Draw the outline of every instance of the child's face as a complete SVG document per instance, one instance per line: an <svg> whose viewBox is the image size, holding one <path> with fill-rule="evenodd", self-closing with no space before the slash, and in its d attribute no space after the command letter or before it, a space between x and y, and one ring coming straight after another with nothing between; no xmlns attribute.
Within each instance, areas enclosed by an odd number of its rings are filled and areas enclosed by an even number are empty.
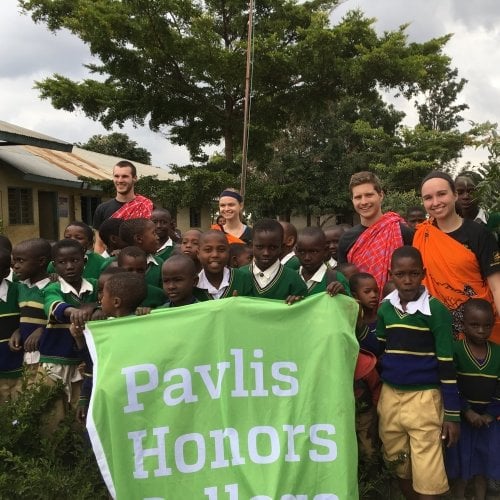
<svg viewBox="0 0 500 500"><path fill-rule="evenodd" d="M199 243L200 233L196 231L188 231L183 234L181 242L181 252L190 256L193 258L197 258Z"/></svg>
<svg viewBox="0 0 500 500"><path fill-rule="evenodd" d="M70 226L65 229L64 234L64 239L72 239L76 241L81 244L84 249L87 250L92 246L92 241L89 240L84 229L78 226Z"/></svg>
<svg viewBox="0 0 500 500"><path fill-rule="evenodd" d="M155 231L158 237L160 242L163 243L168 240L171 228L171 217L167 214L163 212L157 211L153 211L151 219L155 226Z"/></svg>
<svg viewBox="0 0 500 500"><path fill-rule="evenodd" d="M412 257L400 257L393 262L391 270L389 272L392 280L398 292L400 298L402 302L410 302L417 299L420 293L420 286L425 274L424 270L419 262Z"/></svg>
<svg viewBox="0 0 500 500"><path fill-rule="evenodd" d="M147 225L142 234L137 246L138 246L147 254L155 254L159 247L159 239L156 233L156 228L155 224L150 220Z"/></svg>
<svg viewBox="0 0 500 500"><path fill-rule="evenodd" d="M343 231L341 228L337 228L333 229L328 229L324 231L329 252L328 258L333 257L331 258L337 259L337 254L338 244Z"/></svg>
<svg viewBox="0 0 500 500"><path fill-rule="evenodd" d="M255 263L260 270L265 270L272 266L280 257L282 249L282 239L280 233L276 231L259 231L254 234L253 243L253 251Z"/></svg>
<svg viewBox="0 0 500 500"><path fill-rule="evenodd" d="M464 333L467 339L471 344L478 345L484 345L491 334L493 326L493 317L489 312L474 308L470 308L464 315L463 323L464 325Z"/></svg>
<svg viewBox="0 0 500 500"><path fill-rule="evenodd" d="M74 248L67 247L60 249L54 259L54 266L57 274L70 284L80 284L85 262L83 253Z"/></svg>
<svg viewBox="0 0 500 500"><path fill-rule="evenodd" d="M147 268L147 262L145 258L139 257L135 257L127 255L121 255L120 258L121 265L120 266L124 271L136 273L145 275Z"/></svg>
<svg viewBox="0 0 500 500"><path fill-rule="evenodd" d="M101 299L100 300L101 308L103 312L106 316L114 316L116 311L115 304L114 300L105 281Z"/></svg>
<svg viewBox="0 0 500 500"><path fill-rule="evenodd" d="M28 250L18 249L15 246L12 253L12 268L18 279L22 281L36 276L43 272L47 265L46 259L32 256Z"/></svg>
<svg viewBox="0 0 500 500"><path fill-rule="evenodd" d="M416 225L420 223L425 221L426 217L425 216L425 212L422 210L414 210L409 212L407 216L407 220L408 226L409 226L414 229L415 229Z"/></svg>
<svg viewBox="0 0 500 500"><path fill-rule="evenodd" d="M223 233L219 233L221 235L215 234L204 235L201 239L198 251L198 258L205 272L212 274L218 274L222 273L224 268L228 265L229 259L229 246Z"/></svg>
<svg viewBox="0 0 500 500"><path fill-rule="evenodd" d="M301 265L308 273L315 273L323 263L325 257L326 249L325 243L318 237L307 235L300 235L297 243L295 252L299 260Z"/></svg>
<svg viewBox="0 0 500 500"><path fill-rule="evenodd" d="M193 295L193 289L196 285L198 278L187 266L179 263L179 261L170 262L166 261L162 268L162 273L163 289L168 299L175 305L184 305L191 302Z"/></svg>
<svg viewBox="0 0 500 500"><path fill-rule="evenodd" d="M353 296L357 299L363 308L363 309L372 310L377 309L379 302L379 289L375 279L371 278L366 278L359 280L357 292L353 292Z"/></svg>
<svg viewBox="0 0 500 500"><path fill-rule="evenodd" d="M249 248L237 255L234 255L231 260L232 267L239 268L247 265L251 262L253 257L252 250Z"/></svg>

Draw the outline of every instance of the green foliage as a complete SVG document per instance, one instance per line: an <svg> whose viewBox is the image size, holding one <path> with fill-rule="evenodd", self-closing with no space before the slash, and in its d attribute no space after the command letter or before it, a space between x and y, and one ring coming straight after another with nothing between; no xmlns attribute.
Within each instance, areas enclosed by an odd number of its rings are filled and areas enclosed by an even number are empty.
<svg viewBox="0 0 500 500"><path fill-rule="evenodd" d="M43 416L51 407L54 401L63 394L62 385L50 388L42 385L36 385L28 389L25 380L23 391L17 399L0 405L0 420L2 424L2 431L0 435L0 497L12 500L24 499L49 500L56 498L70 498L78 500L91 499L104 499L109 498L101 477L90 444L85 438L82 428L77 429L74 415L68 416L51 436L45 437L41 431Z"/></svg>
<svg viewBox="0 0 500 500"><path fill-rule="evenodd" d="M139 162L145 164L151 164L151 153L144 148L138 146L137 142L130 139L128 135L123 133L111 133L113 134L103 135L99 134L91 136L88 141L77 145L82 148L92 151L121 158L125 158L129 160Z"/></svg>
<svg viewBox="0 0 500 500"><path fill-rule="evenodd" d="M386 192L383 203L383 211L392 211L398 213L404 217L410 207L422 207L422 199L415 190L405 191L400 191L395 190Z"/></svg>

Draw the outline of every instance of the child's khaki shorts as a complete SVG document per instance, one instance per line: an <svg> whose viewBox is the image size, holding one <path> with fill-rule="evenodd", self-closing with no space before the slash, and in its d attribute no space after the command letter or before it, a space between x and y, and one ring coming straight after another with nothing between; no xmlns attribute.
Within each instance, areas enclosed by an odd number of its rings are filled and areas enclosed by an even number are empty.
<svg viewBox="0 0 500 500"><path fill-rule="evenodd" d="M379 431L381 440L383 444L384 458L389 462L398 460L401 456L405 457L403 463L396 466L396 474L403 479L412 479L414 490L418 493L426 495L436 495L446 493L449 488L444 465L442 438L443 409L441 393L438 389L433 389L418 391L402 391L383 384L377 409L379 416Z"/></svg>

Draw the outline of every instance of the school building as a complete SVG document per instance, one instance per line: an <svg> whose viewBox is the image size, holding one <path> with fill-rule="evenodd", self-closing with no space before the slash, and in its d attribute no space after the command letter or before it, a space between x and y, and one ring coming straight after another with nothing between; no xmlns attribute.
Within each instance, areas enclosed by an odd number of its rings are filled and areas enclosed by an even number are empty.
<svg viewBox="0 0 500 500"><path fill-rule="evenodd" d="M43 134L0 121L0 232L6 235L14 244L25 239L39 237L54 240L60 239L68 223L75 220L81 220L91 225L94 211L98 204L108 199L97 185L82 181L81 177L99 180L112 179L112 168L119 160L124 159L85 150ZM206 229L210 227L210 207L199 209L191 207L177 207L177 226L184 231L195 227ZM176 176L163 169L134 162L139 176L155 176L160 180L177 180Z"/></svg>

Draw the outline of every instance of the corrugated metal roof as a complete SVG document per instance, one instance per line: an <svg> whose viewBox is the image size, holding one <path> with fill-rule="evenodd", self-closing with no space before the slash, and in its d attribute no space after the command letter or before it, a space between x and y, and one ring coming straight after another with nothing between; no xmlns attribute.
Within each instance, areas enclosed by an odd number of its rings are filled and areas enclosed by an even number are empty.
<svg viewBox="0 0 500 500"><path fill-rule="evenodd" d="M41 133L34 131L0 120L0 140L9 145L11 144L28 145L68 152L72 152L73 145L69 143ZM4 147L1 142L0 141L0 146Z"/></svg>
<svg viewBox="0 0 500 500"><path fill-rule="evenodd" d="M119 160L123 159L88 151L74 146L72 153L59 151L31 146L1 146L0 151L0 161L4 162L23 173L23 178L30 181L82 188L82 182L78 177L87 177L98 180L112 179L112 168ZM137 167L138 177L149 176L156 176L161 180L175 180L179 178L163 169L135 162L131 162Z"/></svg>

